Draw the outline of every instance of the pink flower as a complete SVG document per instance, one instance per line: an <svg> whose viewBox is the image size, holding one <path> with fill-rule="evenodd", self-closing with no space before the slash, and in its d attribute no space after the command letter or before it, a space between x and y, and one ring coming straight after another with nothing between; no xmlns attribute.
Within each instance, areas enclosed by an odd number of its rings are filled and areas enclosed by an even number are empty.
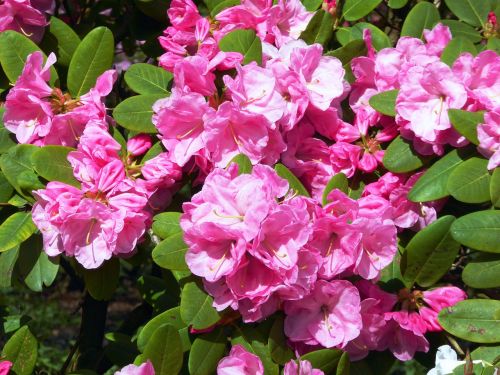
<svg viewBox="0 0 500 375"><path fill-rule="evenodd" d="M269 33L274 36L276 46L279 47L291 40L295 40L299 39L300 35L306 28L313 15L313 13L306 10L303 4L298 0L289 0L287 1L281 0L271 8L270 15L267 21Z"/></svg>
<svg viewBox="0 0 500 375"><path fill-rule="evenodd" d="M358 291L350 282L342 280L335 280L330 282L319 280L311 294L298 301L288 301L283 305L286 314L284 332L292 342L303 342L310 345L321 345L328 348L335 347L344 347L350 341L354 339L359 335L362 325L360 311L360 299Z"/></svg>
<svg viewBox="0 0 500 375"><path fill-rule="evenodd" d="M9 361L1 361L0 364L0 375L8 375L13 365L13 363Z"/></svg>
<svg viewBox="0 0 500 375"><path fill-rule="evenodd" d="M444 49L452 39L452 35L450 29L439 22L432 30L424 30L423 34L425 39L427 43L426 46L428 54L440 56Z"/></svg>
<svg viewBox="0 0 500 375"><path fill-rule="evenodd" d="M478 149L485 157L489 158L488 167L489 170L493 170L500 165L500 107L496 110L485 113L485 124L480 124L477 128L478 138L480 143Z"/></svg>
<svg viewBox="0 0 500 375"><path fill-rule="evenodd" d="M175 64L174 73L174 80L176 87L185 91L191 91L194 93L198 93L204 96L208 96L213 95L216 90L215 83L215 75L211 72L212 68L209 61L206 57L196 55L187 57Z"/></svg>
<svg viewBox="0 0 500 375"><path fill-rule="evenodd" d="M124 367L119 371L115 372L115 374L113 375L155 375L155 371L153 366L151 362L148 360L144 363L138 366L131 364Z"/></svg>
<svg viewBox="0 0 500 375"><path fill-rule="evenodd" d="M444 308L452 306L461 301L467 298L466 292L456 287L442 287L422 292L424 301L427 306L421 307L418 312L425 322L428 331L442 331L442 328L438 322L437 317L439 312Z"/></svg>
<svg viewBox="0 0 500 375"><path fill-rule="evenodd" d="M324 375L323 371L318 369L314 369L309 361L305 360L300 360L299 358L298 363L294 360L291 360L285 364L283 375Z"/></svg>
<svg viewBox="0 0 500 375"><path fill-rule="evenodd" d="M343 173L349 178L353 176L356 170L356 164L360 157L362 150L359 146L344 142L338 142L330 146L330 160L334 173Z"/></svg>
<svg viewBox="0 0 500 375"><path fill-rule="evenodd" d="M188 30L195 26L198 20L202 19L201 18L196 5L190 0L173 0L170 4L169 8L167 12L169 19L171 24L177 28L182 29L186 29Z"/></svg>
<svg viewBox="0 0 500 375"><path fill-rule="evenodd" d="M46 1L24 0L4 0L0 6L0 32L7 30L14 30L23 34L31 38L36 43L40 42L43 36L45 26L48 24L46 17L44 13L50 10L53 5L53 0Z"/></svg>
<svg viewBox="0 0 500 375"><path fill-rule="evenodd" d="M231 348L229 355L220 360L217 369L217 375L233 375L237 374L246 375L264 375L264 367L259 357L246 351L242 345L236 345Z"/></svg>
<svg viewBox="0 0 500 375"><path fill-rule="evenodd" d="M151 148L152 144L151 137L147 134L139 134L127 140L127 150L130 155L134 156L138 156L143 154L147 152Z"/></svg>

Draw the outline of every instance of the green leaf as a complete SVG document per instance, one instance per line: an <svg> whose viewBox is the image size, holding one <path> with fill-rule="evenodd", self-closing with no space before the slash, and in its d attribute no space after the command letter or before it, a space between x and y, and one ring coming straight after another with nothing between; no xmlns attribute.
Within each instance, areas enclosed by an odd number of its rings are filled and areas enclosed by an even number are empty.
<svg viewBox="0 0 500 375"><path fill-rule="evenodd" d="M183 354L181 338L176 327L169 325L165 325L158 328L154 333L144 349L144 358L151 360L156 374L167 375L176 375L181 371L183 360Z"/></svg>
<svg viewBox="0 0 500 375"><path fill-rule="evenodd" d="M500 339L500 301L492 300L470 299L457 303L455 306L442 309L438 316L438 320L441 326L448 332L462 339L477 343L497 343Z"/></svg>
<svg viewBox="0 0 500 375"><path fill-rule="evenodd" d="M500 273L500 257L496 254L479 253L476 258L466 265L462 273L462 280L469 286L480 289L493 288L500 287L500 279L498 276Z"/></svg>
<svg viewBox="0 0 500 375"><path fill-rule="evenodd" d="M319 9L321 6L323 2L323 0L302 0L302 3L308 12L313 12Z"/></svg>
<svg viewBox="0 0 500 375"><path fill-rule="evenodd" d="M86 288L92 297L97 300L109 300L113 295L118 285L120 269L120 263L118 258L111 258L110 260L106 261L97 269L84 269L83 274Z"/></svg>
<svg viewBox="0 0 500 375"><path fill-rule="evenodd" d="M456 59L464 52L468 52L475 56L477 53L477 49L472 41L466 38L460 37L456 37L450 41L443 51L441 56L441 60L450 66L452 66Z"/></svg>
<svg viewBox="0 0 500 375"><path fill-rule="evenodd" d="M488 1L466 0L445 0L445 2L448 7L459 19L472 25L478 27L483 26L487 19L488 13L490 10L490 5Z"/></svg>
<svg viewBox="0 0 500 375"><path fill-rule="evenodd" d="M139 94L158 94L168 96L169 94L168 85L173 77L172 73L168 72L162 68L149 64L139 63L131 65L125 73L124 79L128 86L135 92Z"/></svg>
<svg viewBox="0 0 500 375"><path fill-rule="evenodd" d="M346 0L343 7L343 16L345 20L350 21L355 21L367 15L375 9L383 0Z"/></svg>
<svg viewBox="0 0 500 375"><path fill-rule="evenodd" d="M7 203L12 196L14 189L10 183L7 180L2 172L0 172L0 203Z"/></svg>
<svg viewBox="0 0 500 375"><path fill-rule="evenodd" d="M336 375L349 375L350 373L350 361L349 356L347 352L343 352L336 369Z"/></svg>
<svg viewBox="0 0 500 375"><path fill-rule="evenodd" d="M225 35L219 42L219 47L221 51L228 52L240 52L244 57L243 64L247 64L254 60L259 66L262 62L262 45L260 39L253 30L234 30Z"/></svg>
<svg viewBox="0 0 500 375"><path fill-rule="evenodd" d="M152 108L154 103L159 100L164 98L164 95L137 95L126 99L119 104L113 111L113 117L120 125L129 130L144 133L155 133L158 132L152 122L153 109Z"/></svg>
<svg viewBox="0 0 500 375"><path fill-rule="evenodd" d="M408 199L414 202L425 202L443 198L449 195L447 187L448 178L454 169L470 157L472 153L472 149L455 149L434 163L417 181L408 194Z"/></svg>
<svg viewBox="0 0 500 375"><path fill-rule="evenodd" d="M12 133L4 127L3 118L5 110L5 108L4 107L0 107L0 154L6 153L10 149L16 145L15 137L13 133Z"/></svg>
<svg viewBox="0 0 500 375"><path fill-rule="evenodd" d="M112 32L108 28L100 26L88 33L78 46L70 62L68 72L67 83L69 91L73 97L77 98L86 93L95 85L98 77L112 66L114 55L114 40Z"/></svg>
<svg viewBox="0 0 500 375"><path fill-rule="evenodd" d="M383 163L388 170L395 173L404 173L413 171L423 166L424 162L424 158L415 152L411 142L398 135L390 144L384 154Z"/></svg>
<svg viewBox="0 0 500 375"><path fill-rule="evenodd" d="M210 333L199 336L194 341L189 356L188 366L190 375L206 375L215 374L219 360L224 356L227 341L223 329L216 329Z"/></svg>
<svg viewBox="0 0 500 375"><path fill-rule="evenodd" d="M69 66L72 57L81 41L79 37L71 27L55 16L51 16L49 26L45 31L43 39L41 43L42 48L48 53L51 52L55 52L57 57L57 63L65 67Z"/></svg>
<svg viewBox="0 0 500 375"><path fill-rule="evenodd" d="M0 226L0 252L3 252L13 248L26 240L35 232L36 228L32 220L30 212L16 212L4 221Z"/></svg>
<svg viewBox="0 0 500 375"><path fill-rule="evenodd" d="M407 285L412 285L416 282L423 287L429 287L435 284L449 269L457 255L461 245L453 239L449 231L452 224L456 218L452 216L443 216L417 233L408 244L402 258L401 263L406 266L402 268L402 274Z"/></svg>
<svg viewBox="0 0 500 375"><path fill-rule="evenodd" d="M133 362L136 357L139 353L137 349L136 344L132 342L132 338L129 336L121 333L115 332L110 332L105 335L105 337L108 342L104 349L104 353L106 358L108 359L114 364L120 367L123 367Z"/></svg>
<svg viewBox="0 0 500 375"><path fill-rule="evenodd" d="M19 247L16 247L0 254L0 289L9 288L12 286L12 279L16 262L18 258L19 252Z"/></svg>
<svg viewBox="0 0 500 375"><path fill-rule="evenodd" d="M185 260L185 256L188 248L183 239L183 232L175 233L159 243L153 250L152 256L154 262L163 268L180 271L188 271L189 269Z"/></svg>
<svg viewBox="0 0 500 375"><path fill-rule="evenodd" d="M175 307L164 312L151 319L140 331L137 338L137 346L140 351L143 352L147 344L156 330L163 325L170 325L176 328L179 332L181 339L184 352L188 351L191 346L188 333L187 326L182 320L180 314L180 307Z"/></svg>
<svg viewBox="0 0 500 375"><path fill-rule="evenodd" d="M49 181L58 181L78 187L80 187L80 183L76 179L73 174L73 169L67 159L68 153L75 150L72 148L61 146L44 146L33 153L32 160L35 171L42 177Z"/></svg>
<svg viewBox="0 0 500 375"><path fill-rule="evenodd" d="M240 0L222 0L215 6L211 9L210 14L214 17L223 10L233 6L238 5L240 4Z"/></svg>
<svg viewBox="0 0 500 375"><path fill-rule="evenodd" d="M2 360L7 360L13 363L12 372L17 375L28 375L32 374L36 364L37 356L38 344L36 339L31 332L28 326L22 326L7 342L2 351Z"/></svg>
<svg viewBox="0 0 500 375"><path fill-rule="evenodd" d="M480 203L490 201L490 182L491 178L487 167L488 161L485 159L474 157L465 161L456 167L451 173L448 180L447 187L450 194L456 199L462 202L469 203Z"/></svg>
<svg viewBox="0 0 500 375"><path fill-rule="evenodd" d="M53 283L57 275L59 268L59 257L55 257L49 258L47 254L43 251L43 243L41 235L36 235L31 237L20 246L20 251L18 261L18 268L20 273L23 278L25 283L32 291L41 292L44 285L48 287Z"/></svg>
<svg viewBox="0 0 500 375"><path fill-rule="evenodd" d="M454 109L449 109L448 114L450 121L456 130L474 144L478 146L479 142L477 136L477 127L479 123L484 123L484 112L472 112Z"/></svg>
<svg viewBox="0 0 500 375"><path fill-rule="evenodd" d="M142 163L152 159L157 156L163 152L164 152L161 142L156 142L147 152L142 159Z"/></svg>
<svg viewBox="0 0 500 375"><path fill-rule="evenodd" d="M362 56L366 54L366 43L362 40L353 40L344 46L340 48L330 51L324 55L329 56L337 57L342 63L345 68L351 61L354 57Z"/></svg>
<svg viewBox="0 0 500 375"><path fill-rule="evenodd" d="M399 91L400 90L392 90L388 91L382 92L373 96L369 99L369 103L372 108L381 113L392 117L396 117L396 101Z"/></svg>
<svg viewBox="0 0 500 375"><path fill-rule="evenodd" d="M36 51L41 51L36 44L24 35L11 30L0 32L0 63L6 75L10 82L15 83L22 72L28 55ZM50 83L54 84L58 79L57 71L51 66L50 72L51 76ZM46 55L44 55L44 61L46 61Z"/></svg>
<svg viewBox="0 0 500 375"><path fill-rule="evenodd" d="M195 329L201 330L212 326L219 321L220 317L219 313L212 307L213 302L213 298L206 293L196 282L191 281L191 282L186 283L181 293L181 302L180 306L181 318L186 324L190 325Z"/></svg>
<svg viewBox="0 0 500 375"><path fill-rule="evenodd" d="M153 222L152 227L153 233L163 239L165 239L175 234L182 232L179 222L180 222L181 213L177 212L164 212L153 216Z"/></svg>
<svg viewBox="0 0 500 375"><path fill-rule="evenodd" d="M388 6L393 9L400 9L404 7L407 4L408 0L389 0L388 2Z"/></svg>
<svg viewBox="0 0 500 375"><path fill-rule="evenodd" d="M273 361L281 365L283 365L289 361L294 358L294 354L290 347L287 345L287 341L286 337L284 333L284 317L280 314L275 320L271 329L268 340L268 345L271 357Z"/></svg>
<svg viewBox="0 0 500 375"><path fill-rule="evenodd" d="M342 173L338 173L331 178L325 187L325 189L322 196L322 202L323 206L327 205L329 203L328 198L329 193L334 189L338 189L347 194L349 189L348 182L346 175Z"/></svg>
<svg viewBox="0 0 500 375"><path fill-rule="evenodd" d="M459 37L466 38L472 42L477 43L481 41L482 37L480 33L474 29L474 27L460 21L454 20L442 20L440 21L443 25L448 26L452 34L453 38Z"/></svg>
<svg viewBox="0 0 500 375"><path fill-rule="evenodd" d="M34 201L31 195L31 189L26 190L22 178L28 177L35 182L38 178L34 172L32 162L32 156L39 148L36 146L28 144L22 144L14 147L0 157L0 167L6 178L16 191L29 201ZM38 182L41 186L38 187L44 187ZM37 188L34 185L33 188Z"/></svg>
<svg viewBox="0 0 500 375"><path fill-rule="evenodd" d="M485 252L500 253L500 211L492 210L487 210L485 211L473 212L457 219L452 226L451 231L452 235L455 240L468 247Z"/></svg>
<svg viewBox="0 0 500 375"><path fill-rule="evenodd" d="M500 54L500 39L496 37L497 38L490 38L486 46L486 49L494 51L498 54Z"/></svg>
<svg viewBox="0 0 500 375"><path fill-rule="evenodd" d="M491 200L494 206L498 208L500 208L500 168L496 167L494 170L491 177L490 188L490 192Z"/></svg>
<svg viewBox="0 0 500 375"><path fill-rule="evenodd" d="M325 374L329 374L334 373L336 369L341 357L343 353L341 350L333 349L319 349L321 350L314 351L301 356L300 360L306 360L310 362L313 368L322 370Z"/></svg>
<svg viewBox="0 0 500 375"><path fill-rule="evenodd" d="M238 164L238 174L250 174L252 171L252 164L250 160L246 155L242 154L237 154L228 164L229 167L232 163L234 163Z"/></svg>
<svg viewBox="0 0 500 375"><path fill-rule="evenodd" d="M471 352L471 356L472 360L483 360L492 363L500 356L500 346L482 346L478 348Z"/></svg>
<svg viewBox="0 0 500 375"><path fill-rule="evenodd" d="M377 27L368 23L360 22L351 27L345 27L339 28L336 34L337 39L343 46L354 40L363 40L363 30L368 29L371 31L373 46L377 51L386 48L393 46L388 36L381 30Z"/></svg>
<svg viewBox="0 0 500 375"><path fill-rule="evenodd" d="M332 15L324 10L320 9L314 15L309 22L305 30L300 34L300 39L304 40L308 44L313 44L317 43L326 46L330 40L333 34L333 27L334 21Z"/></svg>
<svg viewBox="0 0 500 375"><path fill-rule="evenodd" d="M432 3L428 2L421 2L414 6L411 10L407 15L402 28L401 36L410 36L418 38L422 38L424 29L432 29L435 24L440 20L440 15L436 7Z"/></svg>
<svg viewBox="0 0 500 375"><path fill-rule="evenodd" d="M289 189L293 191L293 194L296 194L308 197L310 196L307 190L293 173L287 168L282 164L279 163L275 165L275 170L279 176L288 181L289 185Z"/></svg>

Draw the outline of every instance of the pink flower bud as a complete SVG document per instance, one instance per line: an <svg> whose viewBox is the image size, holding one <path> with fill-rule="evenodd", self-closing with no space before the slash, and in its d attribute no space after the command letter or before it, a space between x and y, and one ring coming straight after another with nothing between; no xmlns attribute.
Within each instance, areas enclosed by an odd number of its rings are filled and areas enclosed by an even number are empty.
<svg viewBox="0 0 500 375"><path fill-rule="evenodd" d="M0 375L5 375L9 374L9 372L13 365L13 363L9 361L1 361L0 364Z"/></svg>
<svg viewBox="0 0 500 375"><path fill-rule="evenodd" d="M141 155L145 153L151 148L152 144L151 137L146 134L138 134L128 140L127 145L127 150L131 155L136 156Z"/></svg>

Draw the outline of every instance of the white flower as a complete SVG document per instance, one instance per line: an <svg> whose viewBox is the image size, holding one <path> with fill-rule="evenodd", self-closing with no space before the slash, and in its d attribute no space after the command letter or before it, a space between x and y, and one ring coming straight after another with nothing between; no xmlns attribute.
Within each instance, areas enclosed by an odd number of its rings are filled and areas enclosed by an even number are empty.
<svg viewBox="0 0 500 375"><path fill-rule="evenodd" d="M463 361L459 361L457 357L457 353L448 345L444 345L439 347L436 354L435 367L428 372L427 375L446 375L453 374L453 370L457 367L467 362ZM472 362L475 364L481 363L485 368L486 364L483 360L476 360Z"/></svg>

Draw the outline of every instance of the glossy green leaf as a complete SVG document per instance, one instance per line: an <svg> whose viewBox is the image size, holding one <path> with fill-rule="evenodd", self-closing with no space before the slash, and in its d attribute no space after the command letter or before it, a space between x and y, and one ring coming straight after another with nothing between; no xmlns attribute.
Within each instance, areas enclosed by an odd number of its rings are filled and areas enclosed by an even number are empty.
<svg viewBox="0 0 500 375"><path fill-rule="evenodd" d="M2 360L7 360L13 363L12 372L17 375L31 375L35 367L37 356L38 344L35 337L27 326L23 326L8 340L3 349L1 354Z"/></svg>
<svg viewBox="0 0 500 375"><path fill-rule="evenodd" d="M339 48L328 52L324 55L330 56L337 57L342 63L345 68L351 61L354 57L362 56L366 54L366 43L362 40L353 40L344 46Z"/></svg>
<svg viewBox="0 0 500 375"><path fill-rule="evenodd" d="M45 31L41 46L47 53L54 52L57 57L57 63L65 67L69 66L72 57L81 41L79 37L71 27L63 21L54 16L51 16L49 26Z"/></svg>
<svg viewBox="0 0 500 375"><path fill-rule="evenodd" d="M440 15L436 7L432 3L428 2L421 2L414 6L411 10L406 17L401 32L401 36L411 36L417 38L422 38L424 29L432 29L435 24L439 21Z"/></svg>
<svg viewBox="0 0 500 375"><path fill-rule="evenodd" d="M180 221L181 213L177 212L164 212L153 216L153 222L152 227L153 233L163 239L165 239L175 234L182 232L182 230L180 227Z"/></svg>
<svg viewBox="0 0 500 375"><path fill-rule="evenodd" d="M168 86L173 77L172 73L169 72L162 68L150 64L138 63L130 66L127 70L124 77L126 83L133 91L139 94L156 94L168 96L169 94Z"/></svg>
<svg viewBox="0 0 500 375"><path fill-rule="evenodd" d="M100 26L88 33L78 46L74 53L69 65L67 81L68 89L72 96L76 98L88 92L91 88L95 86L97 78L107 70L111 68L114 56L114 40L112 32L108 28Z"/></svg>
<svg viewBox="0 0 500 375"><path fill-rule="evenodd" d="M469 299L458 303L452 307L445 308L438 314L438 320L441 326L448 332L462 339L477 343L496 343L500 341L500 301L480 299Z"/></svg>
<svg viewBox="0 0 500 375"><path fill-rule="evenodd" d="M80 183L76 179L73 174L73 169L67 159L68 153L75 150L72 148L61 146L45 146L38 149L32 156L33 167L39 175L49 181L57 181L79 187Z"/></svg>
<svg viewBox="0 0 500 375"><path fill-rule="evenodd" d="M424 162L424 158L415 151L410 141L409 141L398 135L390 144L384 154L383 163L388 170L395 173L404 173L413 171L423 166Z"/></svg>
<svg viewBox="0 0 500 375"><path fill-rule="evenodd" d="M483 26L487 19L488 13L490 10L490 6L489 1L465 0L445 0L445 2L448 7L459 19L472 25L478 27Z"/></svg>
<svg viewBox="0 0 500 375"><path fill-rule="evenodd" d="M5 177L18 193L28 200L32 202L31 191L34 188L42 188L43 186L37 179L37 177L33 169L32 156L39 148L36 146L28 144L21 144L12 148L5 154L1 155L0 160L0 167ZM25 178L27 177L34 182L33 183L32 189L26 189Z"/></svg>
<svg viewBox="0 0 500 375"><path fill-rule="evenodd" d="M241 4L239 0L204 0L204 2L209 10L212 17L215 17L218 13L227 8L230 7Z"/></svg>
<svg viewBox="0 0 500 375"><path fill-rule="evenodd" d="M343 352L336 369L336 375L349 375L350 373L350 362L349 355L347 352Z"/></svg>
<svg viewBox="0 0 500 375"><path fill-rule="evenodd" d="M337 39L343 46L354 40L363 40L363 30L368 29L371 31L372 38L372 42L374 47L377 51L386 48L391 47L391 42L388 36L381 30L377 27L369 23L360 22L351 27L345 27L339 28L336 34Z"/></svg>
<svg viewBox="0 0 500 375"><path fill-rule="evenodd" d="M21 74L24 67L27 56L36 51L41 51L39 47L32 41L24 35L11 30L0 32L0 63L7 77L11 83L15 83ZM59 79L56 71L52 66L50 72L51 74L50 83L53 84ZM46 57L44 53L44 61Z"/></svg>
<svg viewBox="0 0 500 375"><path fill-rule="evenodd" d="M343 6L342 13L343 18L348 21L355 21L367 15L375 9L383 0L346 0Z"/></svg>
<svg viewBox="0 0 500 375"><path fill-rule="evenodd" d="M338 173L331 178L325 187L322 197L322 202L323 206L327 205L329 201L328 200L328 196L331 191L335 189L338 189L347 194L349 190L348 181L346 175L342 173Z"/></svg>
<svg viewBox="0 0 500 375"><path fill-rule="evenodd" d="M308 12L313 12L319 9L321 6L323 2L323 0L302 0L302 3Z"/></svg>
<svg viewBox="0 0 500 375"><path fill-rule="evenodd" d="M408 0L389 0L388 2L388 6L393 9L400 9L404 7L408 2Z"/></svg>
<svg viewBox="0 0 500 375"><path fill-rule="evenodd" d="M408 199L414 202L425 202L443 198L449 195L447 187L448 178L455 168L469 158L472 154L472 149L455 149L434 163L417 181L408 194Z"/></svg>
<svg viewBox="0 0 500 375"><path fill-rule="evenodd" d="M450 66L452 66L455 61L462 53L467 52L473 55L477 55L477 49L472 41L466 38L460 37L456 37L450 41L443 51L441 56L441 60Z"/></svg>
<svg viewBox="0 0 500 375"><path fill-rule="evenodd" d="M496 37L497 38L490 38L487 43L486 48L486 49L494 51L498 54L500 54L500 38Z"/></svg>
<svg viewBox="0 0 500 375"><path fill-rule="evenodd" d="M164 325L170 325L176 328L179 332L181 339L184 353L190 349L191 345L189 338L187 326L182 320L180 314L180 307L175 307L164 312L156 316L147 323L140 331L137 338L137 347L142 352L156 330Z"/></svg>
<svg viewBox="0 0 500 375"><path fill-rule="evenodd" d="M3 108L0 108L0 154L2 154L7 152L18 143L15 142L15 135L9 131L4 127L2 119L4 110Z"/></svg>
<svg viewBox="0 0 500 375"><path fill-rule="evenodd" d="M19 255L19 247L15 247L11 249L0 254L0 289L9 288L12 286L12 280L14 272L15 265Z"/></svg>
<svg viewBox="0 0 500 375"><path fill-rule="evenodd" d="M7 203L12 196L14 189L11 184L7 180L2 172L0 172L0 203Z"/></svg>
<svg viewBox="0 0 500 375"><path fill-rule="evenodd" d="M300 34L300 39L304 40L308 44L313 44L317 43L326 46L330 40L333 34L333 25L334 23L333 16L329 13L322 9L319 9L314 15L309 22L305 30Z"/></svg>
<svg viewBox="0 0 500 375"><path fill-rule="evenodd" d="M268 345L270 353L272 360L278 364L283 365L289 361L294 358L294 354L290 347L287 344L287 339L284 333L284 318L282 315L278 315L275 320L271 329L268 340Z"/></svg>
<svg viewBox="0 0 500 375"><path fill-rule="evenodd" d="M341 350L333 349L321 349L306 354L300 357L301 360L306 360L310 362L313 368L321 369L325 374L330 374L335 372L338 364L343 353Z"/></svg>
<svg viewBox="0 0 500 375"><path fill-rule="evenodd" d="M204 291L200 285L193 281L192 281L185 284L181 293L181 298L180 311L182 320L187 324L198 330L210 327L219 321L220 317L219 313L212 306L213 302L213 298Z"/></svg>
<svg viewBox="0 0 500 375"><path fill-rule="evenodd" d="M114 119L122 126L127 129L132 131L146 133L155 133L158 132L152 122L153 110L152 108L154 103L160 99L164 98L164 95L138 95L127 98L123 101L114 109L113 114Z"/></svg>
<svg viewBox="0 0 500 375"><path fill-rule="evenodd" d="M111 258L110 260L106 261L97 269L84 269L83 274L86 287L93 298L97 300L109 300L113 295L118 285L120 270L120 263L118 258Z"/></svg>
<svg viewBox="0 0 500 375"><path fill-rule="evenodd" d="M457 219L451 227L451 233L454 239L464 245L473 249L487 252L500 253L500 211L494 210L487 210L470 213Z"/></svg>
<svg viewBox="0 0 500 375"><path fill-rule="evenodd" d="M471 352L471 358L474 360L484 360L490 363L493 363L500 355L500 346L481 346Z"/></svg>
<svg viewBox="0 0 500 375"><path fill-rule="evenodd" d="M403 254L401 262L404 266L402 269L402 275L408 286L417 283L423 287L429 287L435 284L448 271L457 255L461 245L453 239L449 231L452 224L456 218L452 216L443 216L417 233L408 244Z"/></svg>
<svg viewBox="0 0 500 375"><path fill-rule="evenodd" d="M496 254L479 253L478 256L466 265L462 273L462 280L468 285L474 288L483 289L500 287L500 256Z"/></svg>
<svg viewBox="0 0 500 375"><path fill-rule="evenodd" d="M163 268L180 271L188 271L189 269L185 260L185 256L188 248L183 239L183 233L179 232L168 237L157 245L153 250L152 256L154 262Z"/></svg>
<svg viewBox="0 0 500 375"><path fill-rule="evenodd" d="M466 203L482 203L490 200L490 182L491 178L487 167L488 161L485 159L474 157L463 162L454 169L449 176L447 186L449 192L456 200Z"/></svg>
<svg viewBox="0 0 500 375"><path fill-rule="evenodd" d="M188 366L190 375L210 375L215 373L219 362L225 353L227 339L224 333L223 329L217 329L209 333L198 336L194 341L189 354Z"/></svg>
<svg viewBox="0 0 500 375"><path fill-rule="evenodd" d="M253 166L250 160L246 155L242 154L238 154L228 163L228 167L233 163L239 164L238 165L238 174L250 174L252 171Z"/></svg>
<svg viewBox="0 0 500 375"><path fill-rule="evenodd" d="M498 208L500 208L500 168L498 167L494 169L494 170L491 177L490 188L490 192L491 200L494 206Z"/></svg>
<svg viewBox="0 0 500 375"><path fill-rule="evenodd" d="M160 327L155 331L146 346L144 350L143 356L151 361L154 367L156 374L167 375L177 375L181 371L183 360L183 356L182 343L177 328L168 324Z"/></svg>
<svg viewBox="0 0 500 375"><path fill-rule="evenodd" d="M448 114L450 121L455 129L464 136L470 141L476 145L480 144L477 137L477 127L479 123L484 123L484 112L470 112L461 110L453 109L449 109Z"/></svg>
<svg viewBox="0 0 500 375"><path fill-rule="evenodd" d="M234 30L225 35L219 42L219 48L225 52L240 52L244 57L243 64L247 64L252 61L256 61L259 66L262 62L262 44L260 39L253 30Z"/></svg>
<svg viewBox="0 0 500 375"><path fill-rule="evenodd" d="M382 114L394 117L396 116L396 101L399 91L400 90L392 90L388 91L382 92L373 96L369 99L369 103L371 107Z"/></svg>
<svg viewBox="0 0 500 375"><path fill-rule="evenodd" d="M6 251L20 244L29 238L35 231L36 227L32 220L30 212L16 212L4 221L0 226L0 252Z"/></svg>
<svg viewBox="0 0 500 375"><path fill-rule="evenodd" d="M443 25L448 26L452 34L453 38L459 37L466 38L472 42L477 43L481 41L482 37L480 33L473 27L463 22L455 20L442 20L440 21Z"/></svg>
<svg viewBox="0 0 500 375"><path fill-rule="evenodd" d="M279 176L287 180L289 184L289 189L293 191L294 194L302 195L308 197L310 196L306 189L295 175L287 168L282 164L278 163L275 167L275 170Z"/></svg>
<svg viewBox="0 0 500 375"><path fill-rule="evenodd" d="M164 150L161 142L157 142L152 146L144 156L142 160L143 164L146 161L150 160L162 153Z"/></svg>

